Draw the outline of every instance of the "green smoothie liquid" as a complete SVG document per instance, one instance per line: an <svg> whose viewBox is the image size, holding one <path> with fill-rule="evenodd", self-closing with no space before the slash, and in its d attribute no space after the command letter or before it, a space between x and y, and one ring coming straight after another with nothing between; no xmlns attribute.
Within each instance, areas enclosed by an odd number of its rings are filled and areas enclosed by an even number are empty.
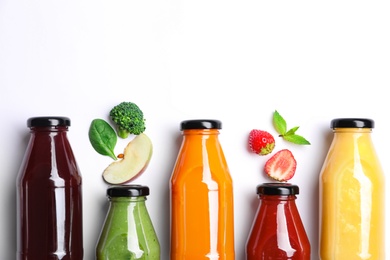
<svg viewBox="0 0 390 260"><path fill-rule="evenodd" d="M153 226L145 204L146 197L142 196L140 197L112 197L111 199L109 211L106 218L105 223L100 236L96 251L97 260L160 260L160 246Z"/></svg>

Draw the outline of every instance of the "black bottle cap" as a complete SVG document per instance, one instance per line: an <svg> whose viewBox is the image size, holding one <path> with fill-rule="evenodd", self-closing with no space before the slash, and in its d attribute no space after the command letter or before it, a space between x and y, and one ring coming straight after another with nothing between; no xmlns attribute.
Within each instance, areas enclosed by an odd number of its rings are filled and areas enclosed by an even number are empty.
<svg viewBox="0 0 390 260"><path fill-rule="evenodd" d="M68 117L60 117L54 116L52 117L48 116L46 117L33 117L28 119L27 122L27 126L30 127L41 127L60 126L70 126L71 121L70 120Z"/></svg>
<svg viewBox="0 0 390 260"><path fill-rule="evenodd" d="M257 194L262 195L292 195L299 194L299 186L288 183L264 183L257 186Z"/></svg>
<svg viewBox="0 0 390 260"><path fill-rule="evenodd" d="M220 129L222 128L222 124L221 121L217 120L207 119L199 119L197 120L186 120L181 122L181 130L198 129Z"/></svg>
<svg viewBox="0 0 390 260"><path fill-rule="evenodd" d="M145 196L149 195L149 187L146 186L133 184L134 185L118 185L112 186L107 189L107 196L112 197L136 197Z"/></svg>
<svg viewBox="0 0 390 260"><path fill-rule="evenodd" d="M336 118L331 121L331 128L374 128L374 122L372 119L364 118Z"/></svg>

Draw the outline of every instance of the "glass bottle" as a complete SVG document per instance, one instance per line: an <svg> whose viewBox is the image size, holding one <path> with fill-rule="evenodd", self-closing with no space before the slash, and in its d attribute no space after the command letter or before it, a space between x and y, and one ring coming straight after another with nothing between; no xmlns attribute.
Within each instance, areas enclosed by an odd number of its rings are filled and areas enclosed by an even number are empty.
<svg viewBox="0 0 390 260"><path fill-rule="evenodd" d="M132 184L134 185L124 185L112 186L107 189L107 195L110 203L108 212L100 235L96 249L96 260L118 260L122 259L143 260L160 260L160 245L145 203L150 189L146 186Z"/></svg>
<svg viewBox="0 0 390 260"><path fill-rule="evenodd" d="M217 120L187 120L181 122L181 129L183 137L182 142L172 174L170 182L171 214L171 237L170 260L200 260L204 259L213 260L230 260L235 259L234 242L233 192L232 180L218 136L221 128L221 122Z"/></svg>
<svg viewBox="0 0 390 260"><path fill-rule="evenodd" d="M385 233L385 184L384 175L371 138L371 134L374 127L374 120L362 118L339 118L331 120L331 127L334 133L332 142L320 173L319 183L320 191L320 259L325 260L330 259L334 260L355 259L385 259L385 248L384 243Z"/></svg>
<svg viewBox="0 0 390 260"><path fill-rule="evenodd" d="M27 119L27 125L30 129L30 139L20 169L17 180L17 259L26 260L46 259L83 260L83 237L82 214L82 178L69 142L67 136L67 132L70 125L70 119L66 117L35 117Z"/></svg>
<svg viewBox="0 0 390 260"><path fill-rule="evenodd" d="M299 194L299 186L287 183L265 183L257 186L257 193L260 199L260 203L254 220L250 232L246 245L246 260L264 260L268 259L279 260L310 260L311 249L309 240L296 205L296 195Z"/></svg>

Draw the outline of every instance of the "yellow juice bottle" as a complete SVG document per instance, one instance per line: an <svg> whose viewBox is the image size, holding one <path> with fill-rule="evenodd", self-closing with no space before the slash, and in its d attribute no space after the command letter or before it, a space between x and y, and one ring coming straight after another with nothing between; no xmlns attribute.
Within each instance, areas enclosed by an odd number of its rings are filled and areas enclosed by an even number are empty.
<svg viewBox="0 0 390 260"><path fill-rule="evenodd" d="M374 127L374 121L370 119L358 118L340 118L330 121L334 136L320 174L319 184L320 190L320 236L319 255L321 260L369 259L376 260L385 260L385 184L384 175L371 138L371 134Z"/></svg>

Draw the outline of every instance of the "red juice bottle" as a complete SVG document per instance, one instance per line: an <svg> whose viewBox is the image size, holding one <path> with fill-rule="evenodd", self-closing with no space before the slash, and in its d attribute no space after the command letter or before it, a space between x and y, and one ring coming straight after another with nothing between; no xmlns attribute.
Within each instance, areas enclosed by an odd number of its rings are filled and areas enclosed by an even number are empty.
<svg viewBox="0 0 390 260"><path fill-rule="evenodd" d="M287 183L265 183L257 186L257 193L260 199L260 204L249 235L246 246L246 260L264 260L268 259L279 260L310 260L311 249L310 244L301 219L295 202L296 196L299 192L299 186Z"/></svg>
<svg viewBox="0 0 390 260"><path fill-rule="evenodd" d="M17 260L83 260L82 202L82 179L73 153L67 137L67 132L70 125L70 119L66 117L36 117L27 119L27 125L30 129L30 139L22 162L17 180Z"/></svg>

